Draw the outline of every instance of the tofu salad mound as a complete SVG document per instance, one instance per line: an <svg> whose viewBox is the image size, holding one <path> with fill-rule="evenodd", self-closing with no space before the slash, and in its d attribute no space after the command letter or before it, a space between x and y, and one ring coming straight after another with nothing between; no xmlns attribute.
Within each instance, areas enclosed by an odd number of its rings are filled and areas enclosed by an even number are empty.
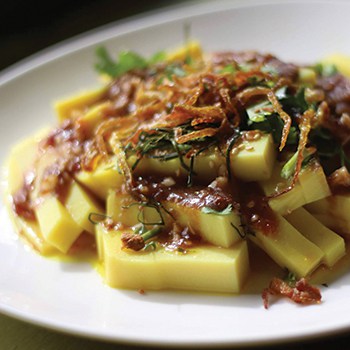
<svg viewBox="0 0 350 350"><path fill-rule="evenodd" d="M8 180L10 211L18 231L42 255L63 254L69 256L81 251L95 251L102 268L102 275L109 286L122 289L149 290L172 289L227 293L244 293L247 280L251 279L252 267L261 254L276 266L278 274L269 276L269 282L262 291L264 306L268 307L271 295L284 296L300 304L320 303L321 290L310 281L317 270L334 268L346 254L346 239L350 234L350 101L349 66L343 56L337 56L314 65L299 65L283 62L274 56L253 51L204 54L196 41L171 52L159 52L147 59L131 51L122 51L114 60L104 47L97 48L97 68L104 86L55 102L58 126L40 132L14 147L9 157Z"/></svg>

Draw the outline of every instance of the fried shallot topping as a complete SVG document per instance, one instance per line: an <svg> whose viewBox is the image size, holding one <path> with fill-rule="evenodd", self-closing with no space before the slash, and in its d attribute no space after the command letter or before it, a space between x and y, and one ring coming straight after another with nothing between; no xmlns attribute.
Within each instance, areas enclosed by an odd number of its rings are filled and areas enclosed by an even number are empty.
<svg viewBox="0 0 350 350"><path fill-rule="evenodd" d="M136 251L142 250L145 246L145 242L141 235L136 234L132 233L124 233L121 235L122 247L122 248L126 249L130 249Z"/></svg>
<svg viewBox="0 0 350 350"><path fill-rule="evenodd" d="M262 295L263 300L265 309L268 309L269 305L269 301L270 296L275 296L286 297L296 303L306 305L313 304L317 304L321 302L321 293L319 289L309 284L305 278L302 278L293 285L281 279L277 278L273 278L270 283L269 287L263 290Z"/></svg>

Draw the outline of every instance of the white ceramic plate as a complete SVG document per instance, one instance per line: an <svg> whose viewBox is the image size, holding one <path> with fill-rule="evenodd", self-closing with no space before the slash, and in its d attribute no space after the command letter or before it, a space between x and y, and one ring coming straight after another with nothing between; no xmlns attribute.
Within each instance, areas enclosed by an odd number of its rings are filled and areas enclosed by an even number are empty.
<svg viewBox="0 0 350 350"><path fill-rule="evenodd" d="M322 336L347 329L350 325L350 275L343 276L328 288L323 289L323 304L315 306L300 307L285 301L277 302L267 311L263 308L260 295L224 296L166 292L140 295L136 292L114 290L104 285L99 275L87 264L69 264L42 258L28 249L16 238L4 208L0 208L0 312L52 328L90 337L137 344L176 345L223 345L260 344ZM41 127L55 122L50 103L55 99L98 84L93 67L95 46L102 43L115 52L123 48L133 49L147 55L157 50L178 45L183 39L183 22L191 22L192 36L200 40L206 50L235 50L254 49L273 53L286 60L300 62L312 62L330 53L339 52L350 54L350 27L348 23L350 4L344 1L302 1L267 2L257 1L220 1L192 3L187 6L106 27L57 46L27 60L0 75L0 155L2 162L13 143Z"/></svg>

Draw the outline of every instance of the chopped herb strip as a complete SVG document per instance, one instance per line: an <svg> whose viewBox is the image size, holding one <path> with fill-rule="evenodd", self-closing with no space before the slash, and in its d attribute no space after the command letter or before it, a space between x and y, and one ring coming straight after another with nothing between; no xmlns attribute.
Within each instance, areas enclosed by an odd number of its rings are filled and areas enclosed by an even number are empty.
<svg viewBox="0 0 350 350"><path fill-rule="evenodd" d="M239 236L243 239L247 238L246 237L246 233L245 231L242 233L237 226L235 226L231 221L230 223L231 227L233 227Z"/></svg>
<svg viewBox="0 0 350 350"><path fill-rule="evenodd" d="M161 210L161 206L159 203L155 202L135 202L123 207L125 209L127 209L133 206L137 206L141 207L138 214L137 218L139 222L140 223L145 226L161 225L165 225L165 223ZM144 209L146 208L151 208L157 211L157 212L159 216L159 221L153 222L148 222L145 220Z"/></svg>
<svg viewBox="0 0 350 350"><path fill-rule="evenodd" d="M141 236L145 242L152 238L153 238L158 235L161 231L161 228L159 227L155 227L150 230L147 231L142 234L141 235Z"/></svg>
<svg viewBox="0 0 350 350"><path fill-rule="evenodd" d="M88 214L88 220L94 225L95 225L104 221L107 219L111 219L111 217L107 215L99 213L95 213L93 212Z"/></svg>
<svg viewBox="0 0 350 350"><path fill-rule="evenodd" d="M203 207L200 211L206 214L212 214L225 216L226 215L230 215L232 212L233 208L232 204L229 204L226 208L221 211L218 211L209 207Z"/></svg>
<svg viewBox="0 0 350 350"><path fill-rule="evenodd" d="M154 251L157 249L157 243L155 241L151 241L151 242L146 243L143 249L145 251L151 250Z"/></svg>
<svg viewBox="0 0 350 350"><path fill-rule="evenodd" d="M187 187L191 187L193 183L194 167L195 154L194 156L193 154L190 159L190 168L187 181Z"/></svg>

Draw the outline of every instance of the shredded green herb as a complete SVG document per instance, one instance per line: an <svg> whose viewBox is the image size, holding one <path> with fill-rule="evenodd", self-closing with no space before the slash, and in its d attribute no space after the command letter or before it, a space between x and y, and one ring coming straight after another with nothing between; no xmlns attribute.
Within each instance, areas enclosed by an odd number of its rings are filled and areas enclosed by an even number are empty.
<svg viewBox="0 0 350 350"><path fill-rule="evenodd" d="M89 213L88 218L88 219L93 225L97 225L99 223L103 222L107 219L111 219L111 217L107 215L99 213L91 212L93 213Z"/></svg>
<svg viewBox="0 0 350 350"><path fill-rule="evenodd" d="M161 211L161 207L160 203L156 202L135 202L121 208L126 209L135 206L141 207L141 209L139 210L137 218L138 222L145 226L164 225L165 225L165 223L162 212ZM145 218L145 214L144 209L146 208L150 208L155 210L159 216L159 221L153 222L148 222Z"/></svg>

